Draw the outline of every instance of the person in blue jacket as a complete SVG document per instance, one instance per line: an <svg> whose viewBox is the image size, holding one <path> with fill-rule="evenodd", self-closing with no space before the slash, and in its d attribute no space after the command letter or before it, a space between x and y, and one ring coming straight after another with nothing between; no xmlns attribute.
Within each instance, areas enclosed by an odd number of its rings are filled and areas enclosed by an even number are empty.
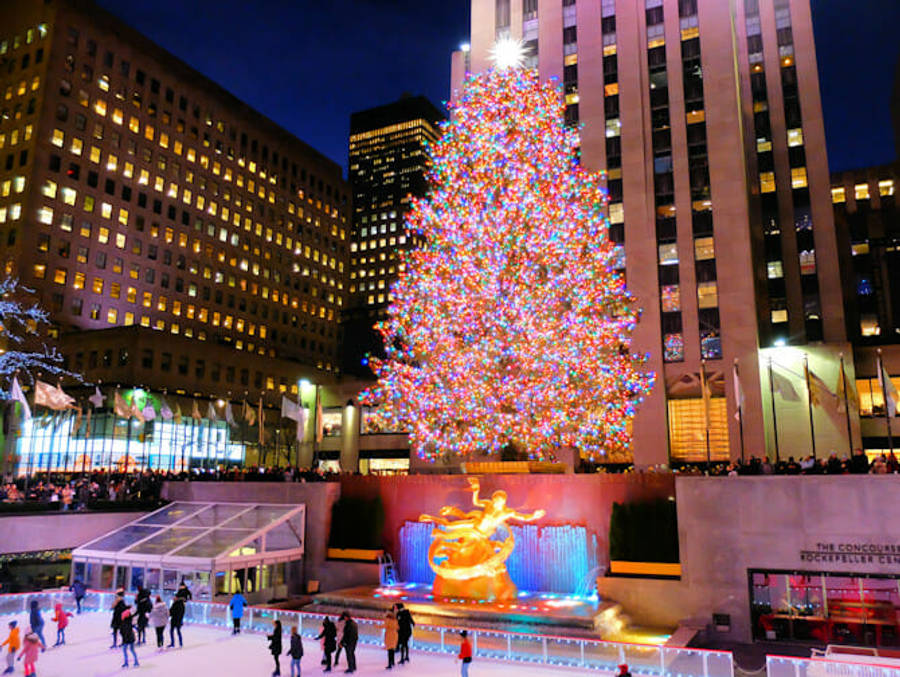
<svg viewBox="0 0 900 677"><path fill-rule="evenodd" d="M40 612L38 600L35 599L30 601L30 618L29 618L31 630L39 637L42 647L41 652L45 651L46 642L45 642L43 634L44 620Z"/></svg>
<svg viewBox="0 0 900 677"><path fill-rule="evenodd" d="M75 578L69 589L73 594L76 602L77 613L80 614L82 609L81 610L82 600L84 599L86 592L86 587L83 581L79 578Z"/></svg>
<svg viewBox="0 0 900 677"><path fill-rule="evenodd" d="M232 634L239 634L241 621L247 601L240 592L235 592L232 597L229 603L229 608L231 611L233 623L233 630Z"/></svg>

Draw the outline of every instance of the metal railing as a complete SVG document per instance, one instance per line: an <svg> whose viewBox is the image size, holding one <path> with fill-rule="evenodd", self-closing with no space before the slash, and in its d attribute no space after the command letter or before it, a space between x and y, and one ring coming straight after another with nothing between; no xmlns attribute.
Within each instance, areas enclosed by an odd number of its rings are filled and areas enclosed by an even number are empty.
<svg viewBox="0 0 900 677"><path fill-rule="evenodd" d="M832 658L803 658L774 655L768 655L766 661L767 677L900 677L900 663L893 665L879 663L879 657L859 656L860 660L836 660Z"/></svg>
<svg viewBox="0 0 900 677"><path fill-rule="evenodd" d="M618 664L627 663L633 674L686 677L734 677L733 658L731 652L612 642L586 637L569 637L467 628L475 657L614 672ZM257 632L270 632L274 621L279 619L286 631L294 625L305 638L314 638L319 633L324 614L258 607L246 607L241 628ZM456 656L460 644L459 632L464 628L429 624L415 624L412 644L415 650ZM0 595L0 615L27 613L31 599L39 599L43 610L50 610L59 601L69 610L75 606L72 594L68 592L33 593ZM230 627L231 620L227 602L187 602L184 623L212 626ZM383 647L383 622L377 619L357 618L360 644ZM88 592L82 603L83 612L108 612L113 606L114 594L107 592ZM134 595L128 594L127 601L132 601ZM164 595L168 602L172 595Z"/></svg>

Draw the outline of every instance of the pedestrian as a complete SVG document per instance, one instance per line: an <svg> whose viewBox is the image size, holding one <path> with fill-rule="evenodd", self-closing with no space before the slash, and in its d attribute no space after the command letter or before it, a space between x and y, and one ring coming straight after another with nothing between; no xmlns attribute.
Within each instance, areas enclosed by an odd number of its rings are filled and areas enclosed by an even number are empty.
<svg viewBox="0 0 900 677"><path fill-rule="evenodd" d="M273 632L267 636L269 643L269 650L273 657L275 664L275 669L272 676L280 675L280 657L282 650L282 626L280 620L275 620L273 624Z"/></svg>
<svg viewBox="0 0 900 677"><path fill-rule="evenodd" d="M133 660L134 667L139 667L139 663L135 651L135 635L131 607L126 605L121 615L119 627L119 631L122 642L122 648L124 661L122 667L129 667L128 658L128 651L130 650Z"/></svg>
<svg viewBox="0 0 900 677"><path fill-rule="evenodd" d="M146 643L146 630L148 623L148 618L153 606L150 596L150 591L144 588L140 588L136 599L137 629L137 644L141 645Z"/></svg>
<svg viewBox="0 0 900 677"><path fill-rule="evenodd" d="M22 651L19 656L19 660L24 660L24 665L25 677L36 677L36 669L35 665L39 657L39 654L45 650L45 645L38 633L31 629L25 636Z"/></svg>
<svg viewBox="0 0 900 677"><path fill-rule="evenodd" d="M401 664L409 662L409 644L412 633L412 629L415 624L410 612L402 603L397 603L398 641L398 646L400 654L399 663Z"/></svg>
<svg viewBox="0 0 900 677"><path fill-rule="evenodd" d="M55 606L54 614L52 621L57 623L57 638L54 646L65 645L65 630L69 623L68 619L74 615L63 609L62 603L57 602Z"/></svg>
<svg viewBox="0 0 900 677"><path fill-rule="evenodd" d="M628 668L628 665L623 663L618 665L619 672L616 677L632 677L632 676Z"/></svg>
<svg viewBox="0 0 900 677"><path fill-rule="evenodd" d="M231 612L233 624L233 635L240 633L241 621L244 612L244 608L247 604L246 600L240 592L235 592L232 597L229 603L229 608Z"/></svg>
<svg viewBox="0 0 900 677"><path fill-rule="evenodd" d="M168 608L159 595L157 597L150 613L149 620L154 627L156 635L157 647L161 650L164 646L164 631L168 622L169 614Z"/></svg>
<svg viewBox="0 0 900 677"><path fill-rule="evenodd" d="M459 633L462 639L459 652L457 657L461 662L461 677L468 677L469 665L472 661L472 648L468 638L468 634L467 630L463 630Z"/></svg>
<svg viewBox="0 0 900 677"><path fill-rule="evenodd" d="M110 649L115 649L118 645L118 636L122 613L127 606L124 601L124 590L120 588L117 590L113 608L112 609L112 616L110 625L113 643L110 647Z"/></svg>
<svg viewBox="0 0 900 677"><path fill-rule="evenodd" d="M302 639L298 631L298 626L291 626L290 646L287 653L291 658L290 665L291 677L295 677L295 668L296 670L296 677L300 677L301 673L301 660L303 653Z"/></svg>
<svg viewBox="0 0 900 677"><path fill-rule="evenodd" d="M9 632L7 637L0 646L0 648L7 646L7 654L6 659L7 667L2 674L10 674L14 672L14 666L16 657L16 653L21 646L19 630L17 626L17 621L13 620L8 623Z"/></svg>
<svg viewBox="0 0 900 677"><path fill-rule="evenodd" d="M182 579L178 589L175 596L182 599L186 602L192 600L192 593L188 588L184 579Z"/></svg>
<svg viewBox="0 0 900 677"><path fill-rule="evenodd" d="M46 642L43 635L44 620L40 612L38 600L34 599L30 603L30 615L29 620L31 632L37 635L40 640L42 652L46 649Z"/></svg>
<svg viewBox="0 0 900 677"><path fill-rule="evenodd" d="M81 605L86 593L86 587L80 578L76 577L69 589L74 595L76 606L76 613L81 614Z"/></svg>
<svg viewBox="0 0 900 677"><path fill-rule="evenodd" d="M323 657L321 664L325 666L325 672L330 672L332 668L332 654L336 648L336 625L326 616L323 621L321 632L315 639L322 640Z"/></svg>
<svg viewBox="0 0 900 677"><path fill-rule="evenodd" d="M184 599L176 596L169 610L170 634L170 641L169 648L174 647L175 635L177 630L179 643L179 647L183 647L182 634L181 629L185 612L185 606Z"/></svg>
<svg viewBox="0 0 900 677"><path fill-rule="evenodd" d="M345 617L343 612L336 621L336 649L333 662L333 667L338 667L340 657L343 646L343 637L345 622Z"/></svg>
<svg viewBox="0 0 900 677"><path fill-rule="evenodd" d="M398 626L396 616L392 608L385 614L384 637L384 647L387 652L388 663L385 669L392 669L395 662L395 654L398 642Z"/></svg>
<svg viewBox="0 0 900 677"><path fill-rule="evenodd" d="M344 611L342 615L344 618L344 628L342 641L345 651L347 666L346 673L354 673L356 670L356 662L355 651L358 639L358 627L348 611Z"/></svg>

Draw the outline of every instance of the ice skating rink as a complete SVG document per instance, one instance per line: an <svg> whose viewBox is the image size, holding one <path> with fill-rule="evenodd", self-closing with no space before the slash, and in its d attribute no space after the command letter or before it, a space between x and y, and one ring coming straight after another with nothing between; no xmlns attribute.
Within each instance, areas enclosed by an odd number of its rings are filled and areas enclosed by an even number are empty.
<svg viewBox="0 0 900 677"><path fill-rule="evenodd" d="M156 677L265 677L273 672L274 664L264 635L251 633L232 636L229 628L187 624L183 629L185 643L183 648L156 650L154 629L148 627L148 644L136 647L140 668L122 668L122 651L110 649L109 614L87 612L72 618L67 631L67 645L53 648L56 632L55 625L47 620L44 634L50 646L37 663L37 677L104 677L131 673ZM459 663L451 656L411 651L411 663L386 671L386 652L370 646L358 646L356 675L367 677L400 673L408 677L437 677L459 675ZM476 659L470 667L470 677L544 677L550 675L605 674L573 669ZM304 638L304 657L302 661L302 674L306 676L323 674L319 642ZM281 674L289 676L290 657L281 656ZM5 637L9 616L0 616L0 636ZM28 621L27 614L15 615L24 632ZM342 674L346 666L342 655L340 666L328 674ZM285 628L283 642L285 652L289 644L290 628ZM17 662L15 675L23 675L23 662Z"/></svg>

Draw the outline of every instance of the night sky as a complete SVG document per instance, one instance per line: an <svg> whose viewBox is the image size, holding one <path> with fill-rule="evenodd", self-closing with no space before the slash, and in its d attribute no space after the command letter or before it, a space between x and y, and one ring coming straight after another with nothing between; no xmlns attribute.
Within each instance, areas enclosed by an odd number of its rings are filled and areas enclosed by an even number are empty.
<svg viewBox="0 0 900 677"><path fill-rule="evenodd" d="M195 0L100 0L100 4L225 88L346 168L349 117L352 112L396 100L404 93L423 94L439 105L449 93L450 52L468 38L469 0ZM900 3L895 0L812 0L831 170L836 170L889 162L895 157L888 104L900 46L895 34L900 21Z"/></svg>

